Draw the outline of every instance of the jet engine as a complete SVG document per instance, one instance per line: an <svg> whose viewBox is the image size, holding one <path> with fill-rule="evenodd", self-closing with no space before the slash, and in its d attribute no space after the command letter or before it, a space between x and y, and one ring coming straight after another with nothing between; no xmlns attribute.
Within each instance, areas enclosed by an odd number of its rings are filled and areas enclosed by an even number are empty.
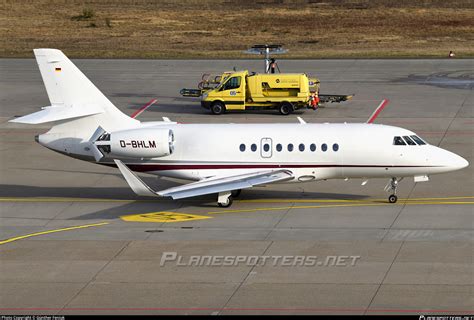
<svg viewBox="0 0 474 320"><path fill-rule="evenodd" d="M101 158L106 154L111 157L142 158L151 158L168 156L172 154L174 150L174 135L172 129L158 128L145 128L141 129L135 129L119 131L108 133L104 132L93 142L100 154L95 153L96 160Z"/></svg>

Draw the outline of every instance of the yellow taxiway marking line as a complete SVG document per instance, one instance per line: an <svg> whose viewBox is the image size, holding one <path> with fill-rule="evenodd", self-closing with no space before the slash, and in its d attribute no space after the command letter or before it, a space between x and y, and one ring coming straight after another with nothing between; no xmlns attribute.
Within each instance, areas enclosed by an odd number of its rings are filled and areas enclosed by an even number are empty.
<svg viewBox="0 0 474 320"><path fill-rule="evenodd" d="M369 203L382 201L386 202L386 199L365 199L361 200L357 199L257 199L253 200L235 200L243 203L341 203ZM441 200L474 199L474 196L466 196L464 197L451 197L429 198L399 198L398 201L420 201Z"/></svg>
<svg viewBox="0 0 474 320"><path fill-rule="evenodd" d="M474 204L474 201L463 202L449 201L440 201L436 202L432 201L430 202L399 202L394 204L388 203L357 203L337 204L319 205L297 206L276 207L256 208L243 209L231 210L224 210L220 211L208 212L208 214L236 213L241 212L248 212L269 211L273 211L293 209L301 209L324 208L347 207L355 207L378 206L382 206L405 205L437 205L441 204L452 205L470 205Z"/></svg>
<svg viewBox="0 0 474 320"><path fill-rule="evenodd" d="M94 198L72 198L36 197L0 197L0 202L123 202L121 203L129 202L160 202L166 199L152 199L148 200L138 199L116 199ZM253 200L235 200L235 202L248 203L371 203L381 201L386 201L386 199L364 199L360 200L356 199L255 199ZM462 196L457 197L424 198L399 198L398 201L420 201L441 200L474 199L474 196ZM187 201L193 201L192 199Z"/></svg>
<svg viewBox="0 0 474 320"><path fill-rule="evenodd" d="M325 208L348 207L386 206L401 205L424 205L447 204L451 205L470 204L474 204L474 201L466 201L462 202L456 201L441 201L419 202L401 202L394 204L383 202L377 202L358 203L330 204L317 205L297 206L274 207L239 209L233 209L207 212L207 214L239 213L247 212L278 211L292 209L302 209ZM165 212L156 212L141 214L121 216L120 218L125 221L132 222L162 222L166 223L173 222L179 222L197 220L213 218L206 216L189 214L185 213L169 212L163 211Z"/></svg>
<svg viewBox="0 0 474 320"><path fill-rule="evenodd" d="M170 212L162 211L164 212L154 212L150 213L140 214L121 216L120 218L125 221L132 222L161 222L166 223L177 222L190 221L194 220L209 219L213 217L198 215L182 213Z"/></svg>
<svg viewBox="0 0 474 320"><path fill-rule="evenodd" d="M107 222L101 222L103 223L90 224L86 225L76 226L58 229L44 231L25 235L15 237L0 241L0 245L27 238L53 233L60 232L73 230L86 228L100 226L110 224Z"/></svg>
<svg viewBox="0 0 474 320"><path fill-rule="evenodd" d="M365 203L363 204L343 204L325 205L321 205L299 206L276 207L261 208L243 209L231 210L227 210L208 212L208 214L234 213L242 212L246 212L269 211L283 210L294 209L298 209L321 208L344 207L368 206L378 206L389 205L384 203Z"/></svg>

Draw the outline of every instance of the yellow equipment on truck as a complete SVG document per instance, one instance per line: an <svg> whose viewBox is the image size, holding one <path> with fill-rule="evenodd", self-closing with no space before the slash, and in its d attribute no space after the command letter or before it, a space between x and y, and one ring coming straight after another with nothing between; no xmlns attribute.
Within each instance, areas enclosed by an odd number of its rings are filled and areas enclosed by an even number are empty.
<svg viewBox="0 0 474 320"><path fill-rule="evenodd" d="M203 92L201 96L201 106L207 109L210 109L213 114L221 114L228 110L271 109L277 109L282 115L287 115L297 109L310 107L310 102L311 94L309 86L310 82L306 74L249 74L247 70L229 74L217 87Z"/></svg>

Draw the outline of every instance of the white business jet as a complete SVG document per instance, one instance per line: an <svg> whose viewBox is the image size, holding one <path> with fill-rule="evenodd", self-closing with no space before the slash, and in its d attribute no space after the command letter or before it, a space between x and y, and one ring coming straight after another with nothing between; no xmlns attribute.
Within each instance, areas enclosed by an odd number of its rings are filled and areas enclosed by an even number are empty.
<svg viewBox="0 0 474 320"><path fill-rule="evenodd" d="M390 193L388 200L391 204L397 201L396 191L398 182L404 177L414 177L415 182L429 181L428 175L455 171L468 166L468 162L460 156L427 143L414 132L401 128L371 123L387 103L383 102L366 123L308 124L301 120L294 124L179 124L166 118L158 122L141 122L124 114L113 105L61 51L53 49L35 49L34 52L51 104L38 112L15 119L10 122L33 124L55 122L54 126L46 133L36 136L36 141L48 148L71 157L104 165L117 167L136 195L167 197L178 199L217 193L218 206L229 207L242 189L274 183L292 183L336 179L361 178L363 186L369 178L390 178L385 190ZM143 182L133 171L189 180L194 182L160 191L155 191Z"/></svg>

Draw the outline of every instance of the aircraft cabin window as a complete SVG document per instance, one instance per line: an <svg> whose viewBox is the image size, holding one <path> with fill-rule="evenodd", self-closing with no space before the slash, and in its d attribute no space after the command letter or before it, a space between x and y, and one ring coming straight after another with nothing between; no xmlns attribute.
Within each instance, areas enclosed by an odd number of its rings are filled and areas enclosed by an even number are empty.
<svg viewBox="0 0 474 320"><path fill-rule="evenodd" d="M270 148L269 144L264 144L263 148L265 152L267 152L271 149Z"/></svg>
<svg viewBox="0 0 474 320"><path fill-rule="evenodd" d="M292 152L294 147L293 148L293 144L288 144L288 148L287 146L288 150L288 151Z"/></svg>
<svg viewBox="0 0 474 320"><path fill-rule="evenodd" d="M232 77L226 82L223 88L223 90L227 90L236 89L240 87L241 79L241 77Z"/></svg>
<svg viewBox="0 0 474 320"><path fill-rule="evenodd" d="M321 148L323 152L326 152L327 150L327 144L322 144Z"/></svg>
<svg viewBox="0 0 474 320"><path fill-rule="evenodd" d="M314 143L310 145L310 149L313 153L316 149L316 146Z"/></svg>
<svg viewBox="0 0 474 320"><path fill-rule="evenodd" d="M339 146L336 142L334 145L333 143L332 149L333 147L333 151L337 152L339 150Z"/></svg>
<svg viewBox="0 0 474 320"><path fill-rule="evenodd" d="M412 135L413 136L409 136L419 145L424 145L427 143L425 142L420 138L418 136Z"/></svg>
<svg viewBox="0 0 474 320"><path fill-rule="evenodd" d="M276 146L276 150L279 152L283 151L282 150L282 145L281 144L277 144Z"/></svg>
<svg viewBox="0 0 474 320"><path fill-rule="evenodd" d="M246 148L245 144L241 144L240 147L239 146L241 152L243 152L247 149Z"/></svg>
<svg viewBox="0 0 474 320"><path fill-rule="evenodd" d="M400 136L395 136L393 141L393 145L406 145L406 144Z"/></svg>
<svg viewBox="0 0 474 320"><path fill-rule="evenodd" d="M403 136L403 138L407 143L409 145L416 145L416 144L411 138L407 136Z"/></svg>
<svg viewBox="0 0 474 320"><path fill-rule="evenodd" d="M256 144L252 144L251 147L251 149L254 153L257 149L257 145Z"/></svg>
<svg viewBox="0 0 474 320"><path fill-rule="evenodd" d="M303 144L299 144L299 151L303 152L305 149L305 145Z"/></svg>

